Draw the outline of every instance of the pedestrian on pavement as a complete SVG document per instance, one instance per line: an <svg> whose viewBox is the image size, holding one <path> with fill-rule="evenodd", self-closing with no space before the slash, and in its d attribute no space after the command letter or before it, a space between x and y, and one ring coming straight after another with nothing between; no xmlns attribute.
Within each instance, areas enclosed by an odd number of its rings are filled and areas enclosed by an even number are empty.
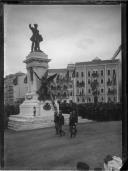
<svg viewBox="0 0 128 171"><path fill-rule="evenodd" d="M69 121L69 128L70 134L72 131L72 129L75 125L75 132L77 132L76 125L78 122L78 118L76 113L74 109L70 114Z"/></svg>
<svg viewBox="0 0 128 171"><path fill-rule="evenodd" d="M78 171L83 171L81 170L88 171L89 171L90 168L88 164L84 162L78 162L76 167Z"/></svg>
<svg viewBox="0 0 128 171"><path fill-rule="evenodd" d="M62 126L64 125L64 116L62 115L62 111L60 109L59 116L59 132L60 136L64 136L65 134L66 133L62 130Z"/></svg>
<svg viewBox="0 0 128 171"><path fill-rule="evenodd" d="M36 115L36 107L34 105L33 110L33 114L35 118Z"/></svg>
<svg viewBox="0 0 128 171"><path fill-rule="evenodd" d="M59 117L57 111L55 111L54 114L54 120L56 132L56 134L59 134Z"/></svg>

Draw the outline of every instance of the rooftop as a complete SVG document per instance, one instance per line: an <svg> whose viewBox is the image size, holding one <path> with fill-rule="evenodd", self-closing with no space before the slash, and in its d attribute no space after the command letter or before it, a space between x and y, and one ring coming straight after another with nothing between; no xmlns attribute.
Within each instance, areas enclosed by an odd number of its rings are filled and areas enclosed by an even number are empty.
<svg viewBox="0 0 128 171"><path fill-rule="evenodd" d="M111 60L101 60L101 59L97 57L91 61L83 62L77 62L76 65L81 65L85 64L83 65L97 64L101 64L114 63L118 63L119 61L119 59Z"/></svg>
<svg viewBox="0 0 128 171"><path fill-rule="evenodd" d="M67 69L65 68L61 69L48 69L49 73L51 72L52 74L53 72L58 73L67 72Z"/></svg>

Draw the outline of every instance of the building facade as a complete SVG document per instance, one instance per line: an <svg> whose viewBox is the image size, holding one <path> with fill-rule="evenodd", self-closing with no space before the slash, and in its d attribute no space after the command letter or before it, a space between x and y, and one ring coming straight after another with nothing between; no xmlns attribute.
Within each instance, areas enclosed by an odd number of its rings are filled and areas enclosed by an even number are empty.
<svg viewBox="0 0 128 171"><path fill-rule="evenodd" d="M111 103L111 102L115 103L120 102L120 61L119 59L109 60L102 60L97 57L93 60L88 62L81 62L73 64L69 64L66 69L63 70L63 73L61 69L49 70L51 74L56 73L58 74L55 80L54 81L54 86L52 85L51 89L52 89L56 96L56 98L61 100L62 101L66 100L67 102L72 101L76 103L92 103L96 102Z"/></svg>
<svg viewBox="0 0 128 171"><path fill-rule="evenodd" d="M4 82L4 103L5 105L9 104L10 105L14 105L15 103L19 103L23 101L25 97L25 95L27 92L28 87L27 84L26 74L19 72L20 73L12 74L11 74L5 77Z"/></svg>
<svg viewBox="0 0 128 171"><path fill-rule="evenodd" d="M75 102L80 103L94 103L95 101L100 102L119 102L119 71L120 61L116 59L114 60L100 60L99 58L95 58L95 59L89 62L80 62L75 64L75 85L76 83L75 89L76 99L75 97Z"/></svg>
<svg viewBox="0 0 128 171"><path fill-rule="evenodd" d="M49 69L48 71L48 75L50 76L54 74L58 74L54 80L50 85L51 91L55 99L62 101L66 101L68 102L72 101L76 103L88 103L101 102L106 103L111 102L116 103L120 101L120 97L121 93L120 92L121 83L120 81L121 73L120 65L121 67L120 61L119 59L109 60L102 60L96 57L94 60L87 62L80 62L73 64L68 64L67 68L61 69ZM24 99L27 92L28 87L26 77L27 79L26 74L22 73L15 73L17 74L12 74L8 76L6 76L4 83L4 103L7 104L13 104Z"/></svg>
<svg viewBox="0 0 128 171"><path fill-rule="evenodd" d="M14 95L13 85L13 81L15 77L14 78L14 74L9 74L11 75L6 76L4 80L4 104L8 104L12 105L13 103L14 98L13 93Z"/></svg>

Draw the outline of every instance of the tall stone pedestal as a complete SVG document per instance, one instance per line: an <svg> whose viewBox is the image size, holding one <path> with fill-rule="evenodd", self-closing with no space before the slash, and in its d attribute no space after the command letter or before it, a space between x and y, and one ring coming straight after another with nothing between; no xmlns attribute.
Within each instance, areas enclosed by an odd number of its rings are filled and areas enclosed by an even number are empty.
<svg viewBox="0 0 128 171"><path fill-rule="evenodd" d="M20 106L20 114L18 115L14 115L10 116L9 121L9 129L20 130L34 129L36 128L52 126L54 123L53 124L54 116L54 111L52 105L50 101L40 102L38 99L37 90L39 89L41 82L40 80L48 68L48 63L50 60L47 55L43 52L31 52L26 58L24 62L26 63L27 75L28 87L28 91L26 95L25 96L25 100ZM51 108L50 110L45 110L44 107L46 103L50 103L49 104ZM35 109L35 114L34 111L34 107ZM37 73L37 77L36 75Z"/></svg>

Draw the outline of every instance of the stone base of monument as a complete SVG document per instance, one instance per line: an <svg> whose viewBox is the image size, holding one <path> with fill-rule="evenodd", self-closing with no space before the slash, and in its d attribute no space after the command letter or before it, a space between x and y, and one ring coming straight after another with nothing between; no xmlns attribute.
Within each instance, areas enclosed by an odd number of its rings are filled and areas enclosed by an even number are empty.
<svg viewBox="0 0 128 171"><path fill-rule="evenodd" d="M54 127L54 118L53 113L51 116L47 115L48 116L31 116L15 115L11 115L9 119L8 128L16 131L29 130L38 129L43 128ZM85 123L92 122L92 121L87 119L83 119L80 117L78 117L78 124L81 123ZM62 114L64 115L65 125L68 125L69 123L69 114Z"/></svg>
<svg viewBox="0 0 128 171"><path fill-rule="evenodd" d="M20 114L16 115L12 115L9 117L8 128L17 131L28 130L37 129L41 128L54 127L54 111L53 109L50 101L40 102L37 100L33 100L33 99L31 100L25 100L20 106ZM65 125L68 125L69 123L69 114L64 114ZM81 123L90 122L90 121L86 119L82 119L81 117L78 117L78 123ZM44 106L47 104L50 104L51 108L50 110L44 110ZM36 114L34 117L33 107L35 106L36 108ZM57 107L58 109L58 106Z"/></svg>
<svg viewBox="0 0 128 171"><path fill-rule="evenodd" d="M54 127L55 123L54 125L54 116L52 112L52 115L48 116L50 115L45 116L47 115L43 116L31 116L15 115L11 115L9 118L8 128L16 131L28 130L37 129L41 128ZM67 126L69 119L69 115L65 114L67 115L64 115L65 123Z"/></svg>
<svg viewBox="0 0 128 171"><path fill-rule="evenodd" d="M28 117L21 115L12 115L9 119L8 128L16 131L27 130L37 129L42 128L55 126L54 125L53 117L49 116L51 117L35 116L36 117L32 116L30 117L26 116Z"/></svg>
<svg viewBox="0 0 128 171"><path fill-rule="evenodd" d="M44 104L42 101L42 103L37 100L33 100L33 99L31 100L25 100L20 106L20 114L16 115L12 115L9 117L8 128L14 130L18 131L23 130L28 130L35 129L39 128L50 127L54 125L54 111L53 109L50 101L46 101ZM51 108L48 110L44 110L44 108L43 108L46 103L50 103L49 104ZM36 107L36 111L34 114L34 107Z"/></svg>

